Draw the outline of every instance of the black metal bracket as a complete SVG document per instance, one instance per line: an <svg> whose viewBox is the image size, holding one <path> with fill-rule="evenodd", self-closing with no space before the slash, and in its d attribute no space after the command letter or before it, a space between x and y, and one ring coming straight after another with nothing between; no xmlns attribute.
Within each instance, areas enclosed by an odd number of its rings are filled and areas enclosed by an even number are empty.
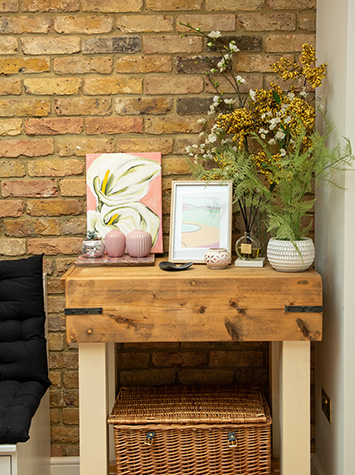
<svg viewBox="0 0 355 475"><path fill-rule="evenodd" d="M101 307L97 307L93 308L65 308L65 315L83 315L102 314L103 312L103 308Z"/></svg>
<svg viewBox="0 0 355 475"><path fill-rule="evenodd" d="M323 311L323 306L296 306L288 305L290 306L285 305L285 313L322 313Z"/></svg>

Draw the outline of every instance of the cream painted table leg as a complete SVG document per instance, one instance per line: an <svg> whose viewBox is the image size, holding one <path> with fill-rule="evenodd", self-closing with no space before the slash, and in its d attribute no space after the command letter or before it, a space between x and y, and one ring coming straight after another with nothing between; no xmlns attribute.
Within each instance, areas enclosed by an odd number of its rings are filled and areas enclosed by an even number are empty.
<svg viewBox="0 0 355 475"><path fill-rule="evenodd" d="M310 342L282 342L280 346L280 458L281 475L310 475L310 368Z"/></svg>
<svg viewBox="0 0 355 475"><path fill-rule="evenodd" d="M110 409L108 405L110 397L109 382L109 370L111 365L109 363L110 349L107 343L79 343L79 403L80 425L80 475L108 475L108 432L107 417Z"/></svg>

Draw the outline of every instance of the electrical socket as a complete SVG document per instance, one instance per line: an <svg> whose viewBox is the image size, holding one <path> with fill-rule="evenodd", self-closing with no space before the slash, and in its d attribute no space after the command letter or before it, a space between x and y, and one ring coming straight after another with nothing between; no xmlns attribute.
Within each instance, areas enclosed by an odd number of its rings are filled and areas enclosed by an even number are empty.
<svg viewBox="0 0 355 475"><path fill-rule="evenodd" d="M330 423L332 422L331 419L331 401L329 397L326 393L322 387L322 408L323 412Z"/></svg>

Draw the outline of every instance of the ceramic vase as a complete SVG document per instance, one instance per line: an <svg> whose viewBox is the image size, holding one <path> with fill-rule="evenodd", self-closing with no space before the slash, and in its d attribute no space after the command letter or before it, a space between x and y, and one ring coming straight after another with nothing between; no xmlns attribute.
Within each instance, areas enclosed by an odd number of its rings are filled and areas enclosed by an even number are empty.
<svg viewBox="0 0 355 475"><path fill-rule="evenodd" d="M309 237L299 241L295 241L295 246L291 241L279 240L272 238L269 241L267 248L267 257L270 264L275 270L283 272L301 272L307 270L313 263L315 256L315 249L313 241Z"/></svg>
<svg viewBox="0 0 355 475"><path fill-rule="evenodd" d="M152 247L152 238L150 233L142 230L136 230L129 233L126 238L126 246L128 254L132 257L144 257L149 254Z"/></svg>
<svg viewBox="0 0 355 475"><path fill-rule="evenodd" d="M228 266L231 262L231 253L224 248L211 248L204 254L204 260L207 266L212 269L222 269Z"/></svg>
<svg viewBox="0 0 355 475"><path fill-rule="evenodd" d="M111 230L106 234L105 239L105 243L106 251L109 257L121 257L124 253L126 242L125 234L118 230Z"/></svg>
<svg viewBox="0 0 355 475"><path fill-rule="evenodd" d="M103 241L100 239L91 239L93 240L87 239L89 240L84 240L82 244L82 255L87 258L97 258L101 257L104 253L105 249L105 245Z"/></svg>

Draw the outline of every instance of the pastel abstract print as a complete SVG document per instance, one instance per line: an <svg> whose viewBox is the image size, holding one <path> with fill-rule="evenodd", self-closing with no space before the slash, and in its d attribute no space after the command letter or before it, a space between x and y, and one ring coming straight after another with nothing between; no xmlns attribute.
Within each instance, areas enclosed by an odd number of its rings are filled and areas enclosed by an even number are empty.
<svg viewBox="0 0 355 475"><path fill-rule="evenodd" d="M145 153L135 154L117 153L115 154L90 154L86 155L87 179L87 230L94 232L100 237L104 237L110 230L117 229L121 231L126 235L130 232L137 229L148 231L152 236L153 245L152 253L163 253L162 226L161 162L161 153Z"/></svg>
<svg viewBox="0 0 355 475"><path fill-rule="evenodd" d="M223 211L219 203L206 203L206 197L192 197L183 197L181 239L181 247L184 248L200 248L220 247L220 237L221 215Z"/></svg>

